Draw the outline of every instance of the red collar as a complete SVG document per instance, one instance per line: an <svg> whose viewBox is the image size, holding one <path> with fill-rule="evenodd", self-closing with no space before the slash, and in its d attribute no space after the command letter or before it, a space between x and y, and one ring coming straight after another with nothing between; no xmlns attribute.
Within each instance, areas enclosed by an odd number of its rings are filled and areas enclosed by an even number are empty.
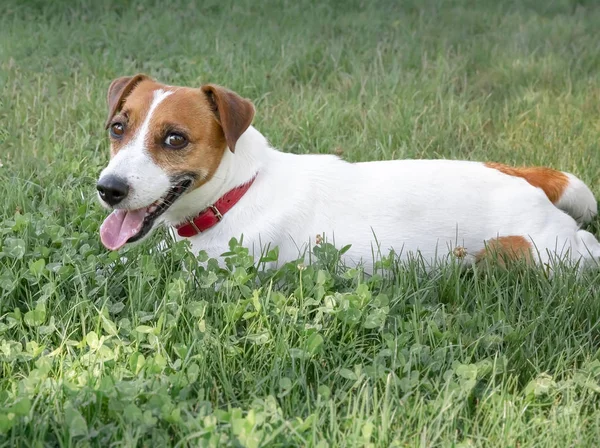
<svg viewBox="0 0 600 448"><path fill-rule="evenodd" d="M246 183L231 190L217 200L214 204L209 206L198 214L195 218L175 227L179 236L184 237L192 237L211 228L218 223L229 210L235 206L248 190L256 178L256 174L251 180Z"/></svg>

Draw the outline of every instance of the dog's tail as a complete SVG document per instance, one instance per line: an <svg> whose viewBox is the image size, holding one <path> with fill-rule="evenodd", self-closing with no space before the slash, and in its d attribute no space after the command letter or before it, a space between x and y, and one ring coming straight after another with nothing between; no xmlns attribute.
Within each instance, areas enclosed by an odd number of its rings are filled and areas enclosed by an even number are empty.
<svg viewBox="0 0 600 448"><path fill-rule="evenodd" d="M486 166L500 171L506 174L523 178L530 184L543 190L550 201L558 208L571 216L580 224L589 223L598 214L598 204L591 190L585 183L575 176L571 174L544 167L512 167L497 163L485 163Z"/></svg>
<svg viewBox="0 0 600 448"><path fill-rule="evenodd" d="M568 183L562 194L554 204L559 208L574 218L580 224L591 222L598 213L598 204L594 195L590 189L585 183L575 176L569 173L560 172L568 178Z"/></svg>

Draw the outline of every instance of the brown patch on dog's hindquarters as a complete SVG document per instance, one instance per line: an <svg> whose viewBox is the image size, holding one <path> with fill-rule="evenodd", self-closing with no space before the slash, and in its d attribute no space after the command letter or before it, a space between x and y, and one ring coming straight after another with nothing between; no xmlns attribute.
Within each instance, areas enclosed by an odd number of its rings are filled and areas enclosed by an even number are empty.
<svg viewBox="0 0 600 448"><path fill-rule="evenodd" d="M550 201L555 204L559 201L569 184L569 179L565 173L550 168L542 167L511 167L500 163L490 162L483 164L489 168L495 169L505 174L523 178L530 184L535 187L542 189Z"/></svg>
<svg viewBox="0 0 600 448"><path fill-rule="evenodd" d="M476 254L476 262L479 263L483 261L495 261L502 266L506 266L508 262L519 260L523 260L529 264L533 262L532 244L524 237L520 236L503 236L486 241L486 247Z"/></svg>

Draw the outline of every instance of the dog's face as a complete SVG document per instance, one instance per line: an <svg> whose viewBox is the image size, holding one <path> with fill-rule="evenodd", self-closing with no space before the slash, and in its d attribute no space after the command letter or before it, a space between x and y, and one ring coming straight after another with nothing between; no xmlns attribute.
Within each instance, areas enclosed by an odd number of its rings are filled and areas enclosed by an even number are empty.
<svg viewBox="0 0 600 448"><path fill-rule="evenodd" d="M116 250L128 243L141 240L155 228L160 218L179 198L209 181L217 169L226 150L235 151L235 143L251 124L255 109L249 101L226 89L215 85L205 85L197 89L162 85L143 75L115 79L111 84L108 93L109 114L106 123L111 143L111 161L100 175L97 186L99 199L103 206L115 211L103 222L100 232L103 244L109 249Z"/></svg>

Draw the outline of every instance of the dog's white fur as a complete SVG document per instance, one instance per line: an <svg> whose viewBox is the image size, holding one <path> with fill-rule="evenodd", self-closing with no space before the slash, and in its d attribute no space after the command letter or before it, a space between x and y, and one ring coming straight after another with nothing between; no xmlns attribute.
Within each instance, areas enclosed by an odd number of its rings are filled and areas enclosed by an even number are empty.
<svg viewBox="0 0 600 448"><path fill-rule="evenodd" d="M524 236L536 246L540 261L547 263L552 256L564 256L571 260L600 258L600 245L590 233L579 229L577 222L550 202L544 192L521 178L507 175L476 162L441 160L406 160L350 164L330 155L298 155L283 153L271 148L264 137L251 126L238 141L235 154L227 151L215 176L204 186L181 198L164 216L165 223L176 224L196 214L231 189L258 175L250 190L219 224L205 232L190 239L194 252L205 250L212 257L217 257L226 250L230 238L243 235L245 244L258 255L266 243L279 247L281 261L295 260L318 235L334 240L337 246L351 244L346 261L353 264L363 262L367 271L372 268L373 254L386 253L391 249L404 255L419 252L426 261L433 262L436 256L443 257L459 245L466 249L465 262L473 262L475 254L484 249L486 241L503 235ZM596 202L584 183L575 183L561 205L588 219L595 214Z"/></svg>
<svg viewBox="0 0 600 448"><path fill-rule="evenodd" d="M330 155L297 155L280 152L272 148L263 136L251 125L237 142L235 153L226 150L215 175L203 186L184 195L159 219L167 225L177 225L196 215L227 192L257 176L250 189L216 226L189 239L195 253L203 250L216 259L226 251L231 238L243 236L243 242L258 258L265 247L279 247L280 262L297 260L319 235L338 246L352 244L344 261L350 265L362 263L367 271L372 270L374 258L392 249L404 257L419 252L428 264L445 257L458 245L466 250L465 263L474 263L476 254L486 248L486 242L500 236L522 236L532 243L535 260L545 263L557 256L584 265L597 264L600 259L600 244L592 234L580 229L578 222L589 222L598 211L593 194L582 181L569 174L570 184L555 206L543 191L521 178L505 174L478 162L439 160L409 160L372 162L351 164ZM115 174L126 178L133 190L122 207L133 208L146 206L164 195L169 187L169 179L164 170L153 162L144 149L145 136L152 114L170 92L155 91L154 99L144 123L129 146L120 150L102 174Z"/></svg>

